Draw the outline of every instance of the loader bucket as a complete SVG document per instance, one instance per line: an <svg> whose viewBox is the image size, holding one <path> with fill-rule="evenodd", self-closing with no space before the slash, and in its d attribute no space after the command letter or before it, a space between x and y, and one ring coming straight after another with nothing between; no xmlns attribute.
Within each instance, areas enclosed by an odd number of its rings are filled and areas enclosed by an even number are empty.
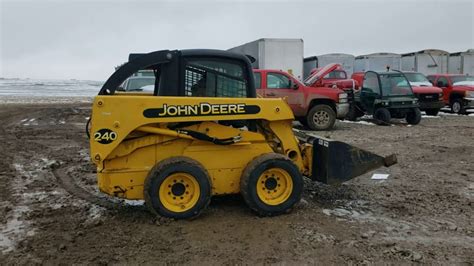
<svg viewBox="0 0 474 266"><path fill-rule="evenodd" d="M312 139L313 147L312 172L311 179L327 184L335 184L344 182L368 172L383 166L389 167L390 166L397 163L397 157L393 154L387 157L383 157L342 142L314 136Z"/></svg>

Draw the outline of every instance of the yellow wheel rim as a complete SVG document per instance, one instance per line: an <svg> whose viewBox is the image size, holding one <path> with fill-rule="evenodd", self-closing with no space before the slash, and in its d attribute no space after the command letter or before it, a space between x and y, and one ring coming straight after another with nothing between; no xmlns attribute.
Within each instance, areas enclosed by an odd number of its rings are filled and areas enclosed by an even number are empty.
<svg viewBox="0 0 474 266"><path fill-rule="evenodd" d="M196 179L192 175L185 173L174 173L166 178L162 183L159 189L159 198L163 206L170 211L175 212L184 212L189 210L194 207L199 199L200 195L200 188L199 184Z"/></svg>
<svg viewBox="0 0 474 266"><path fill-rule="evenodd" d="M260 200L264 203L268 205L278 205L285 202L290 196L292 192L293 188L293 184L291 176L288 172L280 168L271 168L262 173L258 179L257 184L257 194Z"/></svg>

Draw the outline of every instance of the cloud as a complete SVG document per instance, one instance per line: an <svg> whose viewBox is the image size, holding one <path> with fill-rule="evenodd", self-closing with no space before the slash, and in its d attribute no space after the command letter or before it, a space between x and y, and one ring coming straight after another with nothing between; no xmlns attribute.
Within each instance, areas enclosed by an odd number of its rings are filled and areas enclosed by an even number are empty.
<svg viewBox="0 0 474 266"><path fill-rule="evenodd" d="M1 1L1 24L0 28L1 46L1 76L11 77L92 79L105 80L117 65L125 61L129 52L146 52L165 49L204 48L225 49L260 38L304 38L306 56L335 52L342 52L356 55L382 51L403 53L429 48L438 48L453 52L474 48L473 23L474 4L470 1L424 1L420 2L396 1L322 1L318 2L292 1L285 2L255 1L226 2L222 1L201 2L193 1L163 2L139 1L64 1Z"/></svg>

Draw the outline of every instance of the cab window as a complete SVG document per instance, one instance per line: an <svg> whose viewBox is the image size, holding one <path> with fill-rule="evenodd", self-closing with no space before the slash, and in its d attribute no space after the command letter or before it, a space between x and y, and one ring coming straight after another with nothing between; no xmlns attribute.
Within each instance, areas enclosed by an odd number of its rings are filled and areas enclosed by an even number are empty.
<svg viewBox="0 0 474 266"><path fill-rule="evenodd" d="M406 95L412 94L411 88L408 81L405 77L404 75L396 74L380 74L380 82L383 96L387 96Z"/></svg>
<svg viewBox="0 0 474 266"><path fill-rule="evenodd" d="M261 87L261 73L254 73L255 84L255 88L258 89L262 88Z"/></svg>
<svg viewBox="0 0 474 266"><path fill-rule="evenodd" d="M368 72L364 77L363 86L362 90L367 93L376 94L376 95L380 95L380 88L378 79L377 74L372 72Z"/></svg>
<svg viewBox="0 0 474 266"><path fill-rule="evenodd" d="M125 81L124 81L122 85L117 88L118 91L135 93L133 92L144 92L153 93L154 91L155 83L155 79L154 75L152 76L148 75L144 75L143 76L142 71L138 71L131 76Z"/></svg>
<svg viewBox="0 0 474 266"><path fill-rule="evenodd" d="M443 77L439 77L436 84L439 87L448 87L448 82L447 78Z"/></svg>
<svg viewBox="0 0 474 266"><path fill-rule="evenodd" d="M290 79L284 75L277 73L268 73L267 76L267 88L272 89L286 89L290 88Z"/></svg>
<svg viewBox="0 0 474 266"><path fill-rule="evenodd" d="M346 79L347 77L346 73L343 71L337 70L335 70L327 74L322 78L324 79Z"/></svg>
<svg viewBox="0 0 474 266"><path fill-rule="evenodd" d="M185 70L185 96L204 97L230 97L234 98L238 97L242 98L247 97L248 86L244 71L245 69L243 65L236 61L228 60L200 59L191 58L186 61Z"/></svg>

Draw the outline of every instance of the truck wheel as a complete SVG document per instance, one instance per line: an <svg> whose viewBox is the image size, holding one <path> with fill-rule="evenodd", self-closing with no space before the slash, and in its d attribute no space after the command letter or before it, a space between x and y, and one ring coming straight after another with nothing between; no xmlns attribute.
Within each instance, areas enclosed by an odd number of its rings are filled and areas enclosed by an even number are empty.
<svg viewBox="0 0 474 266"><path fill-rule="evenodd" d="M429 109L425 110L426 114L432 116L437 116L437 115L439 111L439 109Z"/></svg>
<svg viewBox="0 0 474 266"><path fill-rule="evenodd" d="M455 99L453 99L451 103L451 110L452 112L457 114L461 114L465 113L465 111L463 107L462 100L459 98Z"/></svg>
<svg viewBox="0 0 474 266"><path fill-rule="evenodd" d="M149 209L153 214L176 219L184 219L196 217L207 207L210 202L211 194L211 186L207 172L200 163L190 158L181 156L179 157L174 157L164 160L156 165L150 172L145 181L144 188L144 196L146 204Z"/></svg>
<svg viewBox="0 0 474 266"><path fill-rule="evenodd" d="M242 174L240 185L240 190L243 198L249 207L261 216L273 216L289 212L295 203L299 202L302 195L303 187L303 178L298 168L290 159L283 155L274 153L267 153L259 156L248 164Z"/></svg>
<svg viewBox="0 0 474 266"><path fill-rule="evenodd" d="M420 108L413 108L406 116L406 120L408 124L416 125L420 123L421 119L421 113L419 109Z"/></svg>
<svg viewBox="0 0 474 266"><path fill-rule="evenodd" d="M332 129L335 123L336 119L336 114L334 110L330 106L323 104L318 104L311 108L306 117L308 127L312 130L327 130Z"/></svg>
<svg viewBox="0 0 474 266"><path fill-rule="evenodd" d="M373 116L377 123L377 124L382 125L386 125L390 124L391 116L389 110L385 108L378 108L375 112Z"/></svg>

